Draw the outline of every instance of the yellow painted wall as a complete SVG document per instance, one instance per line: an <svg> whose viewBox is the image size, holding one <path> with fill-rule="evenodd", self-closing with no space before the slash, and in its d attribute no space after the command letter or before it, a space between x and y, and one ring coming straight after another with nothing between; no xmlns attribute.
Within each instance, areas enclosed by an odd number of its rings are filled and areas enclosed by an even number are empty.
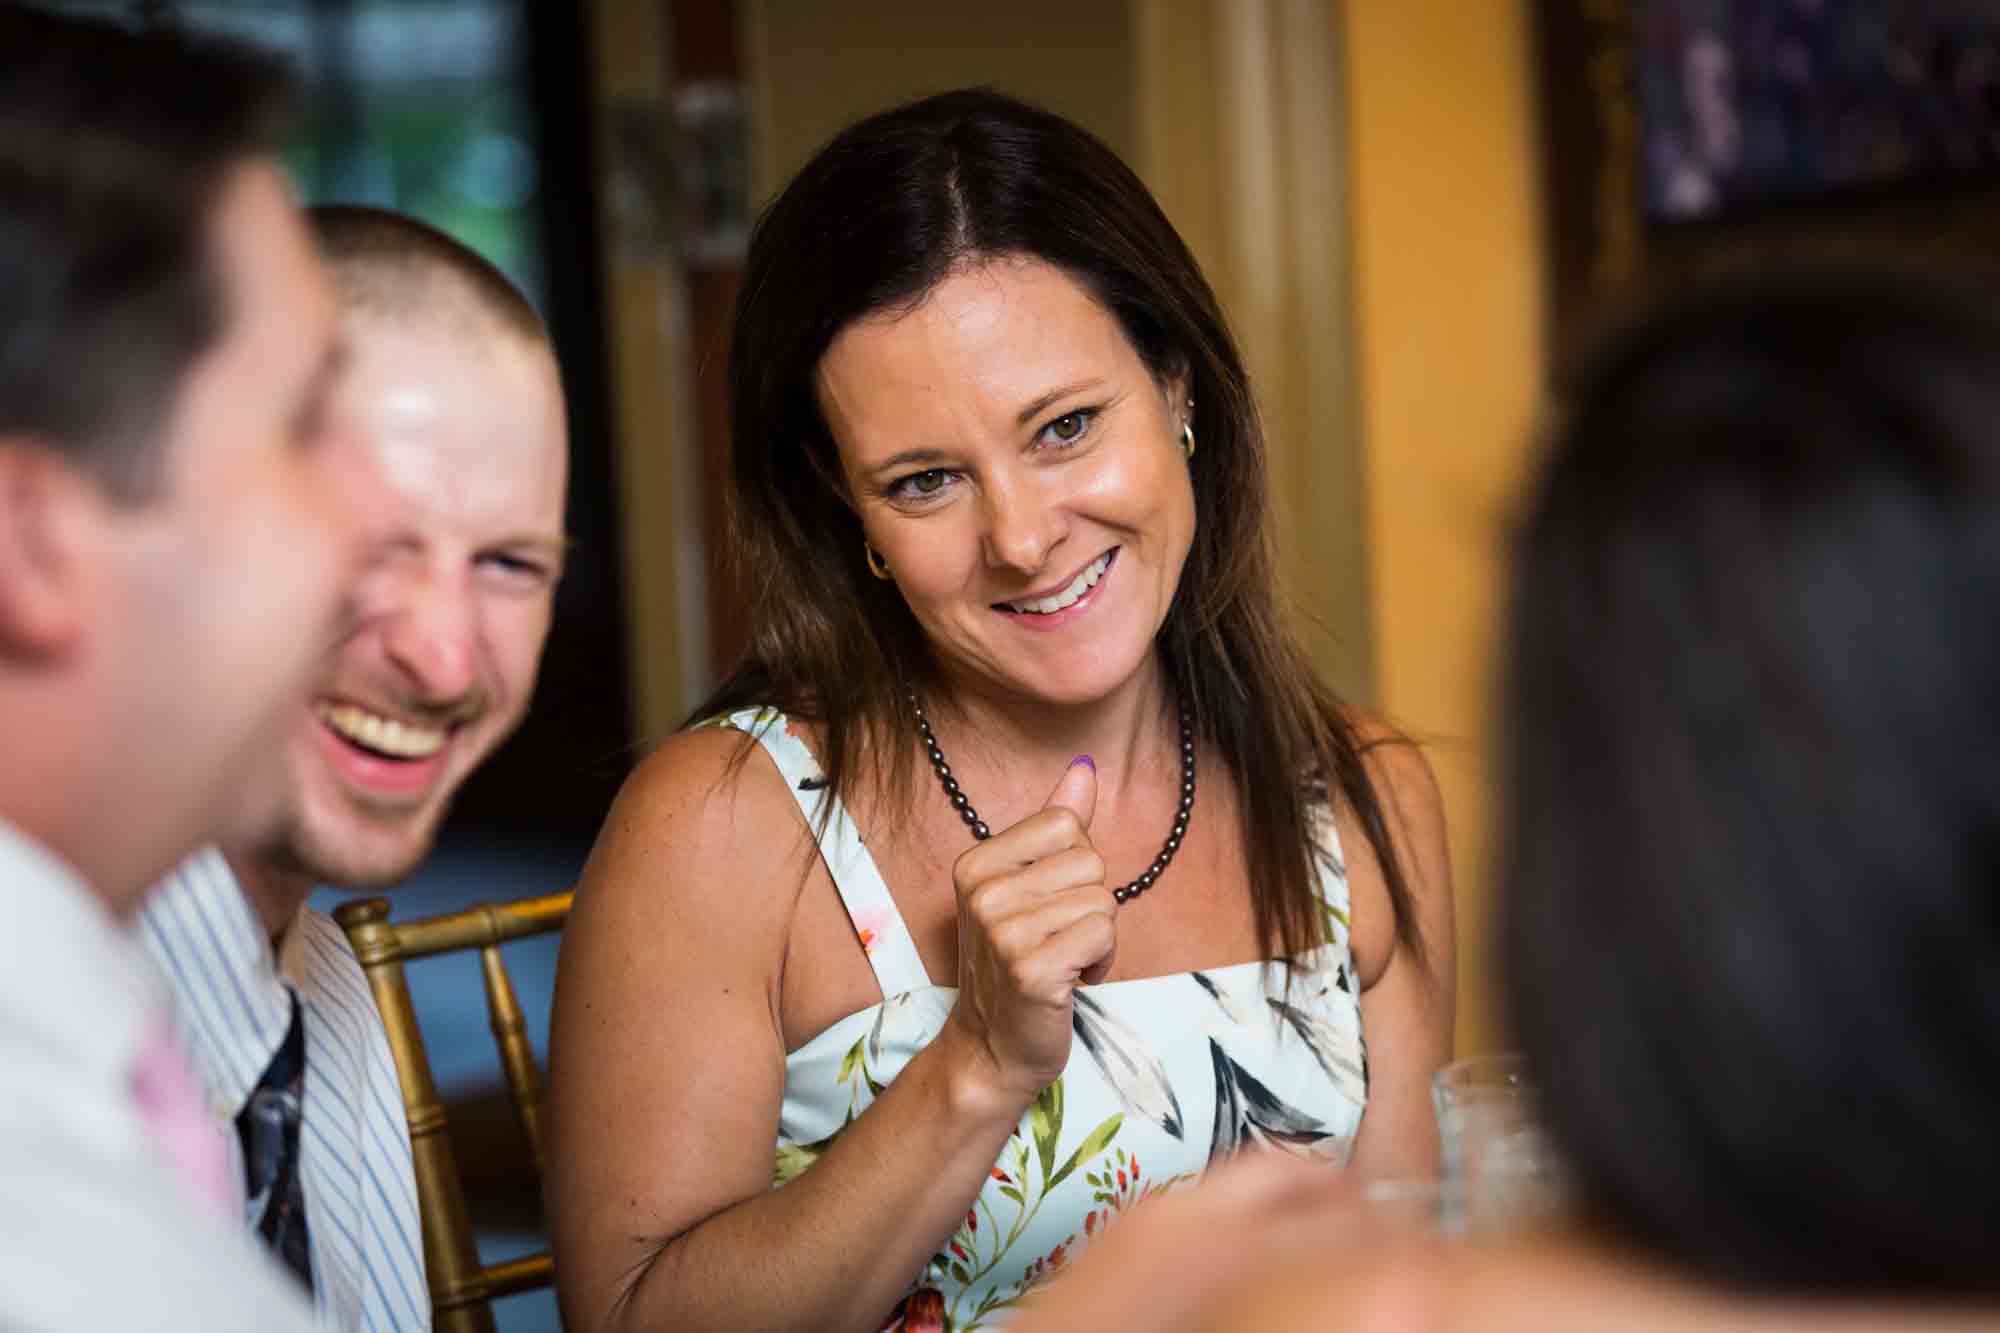
<svg viewBox="0 0 2000 1333"><path fill-rule="evenodd" d="M1134 0L1139 149L1132 161L1198 259L1219 298L1251 377L1263 420L1272 480L1282 598L1318 672L1344 699L1372 707L1375 700L1365 537L1349 336L1351 298L1341 77L1334 22L1339 0Z"/></svg>
<svg viewBox="0 0 2000 1333"><path fill-rule="evenodd" d="M1386 716L1426 741L1447 805L1459 901L1459 1050L1470 1054L1501 1044L1485 963L1491 782L1489 653L1500 603L1500 563L1508 508L1527 466L1531 423L1542 384L1544 280L1527 0L1351 0L1337 19L1346 63L1356 349L1377 698Z"/></svg>
<svg viewBox="0 0 2000 1333"><path fill-rule="evenodd" d="M761 206L829 137L859 118L916 97L964 85L986 84L1058 111L1082 124L1128 157L1133 139L1130 15L1125 4L1085 0L1011 0L1005 5L946 3L933 0L741 0L757 125L755 197Z"/></svg>

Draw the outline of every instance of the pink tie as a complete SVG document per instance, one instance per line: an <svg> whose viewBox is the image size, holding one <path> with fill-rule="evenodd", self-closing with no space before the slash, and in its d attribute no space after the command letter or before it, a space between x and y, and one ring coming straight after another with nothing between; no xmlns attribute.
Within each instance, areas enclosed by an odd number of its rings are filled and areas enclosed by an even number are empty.
<svg viewBox="0 0 2000 1333"><path fill-rule="evenodd" d="M131 1069L131 1087L136 1109L159 1151L203 1206L227 1218L237 1204L227 1145L211 1117L167 1016L161 1015L151 1024Z"/></svg>

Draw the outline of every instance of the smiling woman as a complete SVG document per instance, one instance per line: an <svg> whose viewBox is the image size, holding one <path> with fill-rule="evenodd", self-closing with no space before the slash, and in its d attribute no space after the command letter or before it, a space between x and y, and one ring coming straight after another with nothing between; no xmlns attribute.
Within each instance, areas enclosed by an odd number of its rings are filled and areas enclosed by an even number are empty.
<svg viewBox="0 0 2000 1333"><path fill-rule="evenodd" d="M1144 187L1103 145L1067 121L989 92L955 92L853 126L808 163L759 224L746 266L731 355L731 552L753 590L749 654L694 720L636 772L604 826L565 940L553 1033L551 1201L563 1304L576 1327L971 1328L998 1323L1121 1211L1254 1141L1386 1174L1422 1169L1434 1153L1425 1080L1450 1048L1450 898L1436 797L1421 757L1318 684L1275 607L1263 441L1245 371L1208 284Z"/></svg>

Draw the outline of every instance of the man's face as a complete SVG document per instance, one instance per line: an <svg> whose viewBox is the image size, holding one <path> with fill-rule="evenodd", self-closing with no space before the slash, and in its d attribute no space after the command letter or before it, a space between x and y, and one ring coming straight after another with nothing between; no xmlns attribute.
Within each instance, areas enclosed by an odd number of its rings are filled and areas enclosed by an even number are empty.
<svg viewBox="0 0 2000 1333"><path fill-rule="evenodd" d="M483 316L403 315L356 311L344 321L350 358L337 401L365 438L392 532L382 561L362 581L357 628L335 652L310 707L297 715L286 751L285 805L277 837L260 845L268 863L347 887L380 888L406 877L427 853L459 784L517 727L530 701L562 563L567 438L559 374L549 348Z"/></svg>
<svg viewBox="0 0 2000 1333"><path fill-rule="evenodd" d="M140 808L104 812L105 821L151 855L178 856L204 838L269 828L276 771L273 761L328 650L345 627L343 615L374 526L355 493L370 464L328 400L341 359L333 291L275 166L251 161L226 178L210 223L211 254L225 297L225 328L190 368L170 409L161 443L160 492L136 504L108 501L100 508L103 560L97 581L104 608L93 665L110 735L121 736L127 798Z"/></svg>

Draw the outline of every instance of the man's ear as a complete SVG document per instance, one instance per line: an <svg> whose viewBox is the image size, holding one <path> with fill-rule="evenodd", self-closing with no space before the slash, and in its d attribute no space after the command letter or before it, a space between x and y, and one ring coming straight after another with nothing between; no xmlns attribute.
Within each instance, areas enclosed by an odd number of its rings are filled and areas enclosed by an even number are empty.
<svg viewBox="0 0 2000 1333"><path fill-rule="evenodd" d="M54 451L30 439L0 436L0 657L28 663L56 660L70 652L84 634L88 563L84 550L93 509L102 504L96 484Z"/></svg>

